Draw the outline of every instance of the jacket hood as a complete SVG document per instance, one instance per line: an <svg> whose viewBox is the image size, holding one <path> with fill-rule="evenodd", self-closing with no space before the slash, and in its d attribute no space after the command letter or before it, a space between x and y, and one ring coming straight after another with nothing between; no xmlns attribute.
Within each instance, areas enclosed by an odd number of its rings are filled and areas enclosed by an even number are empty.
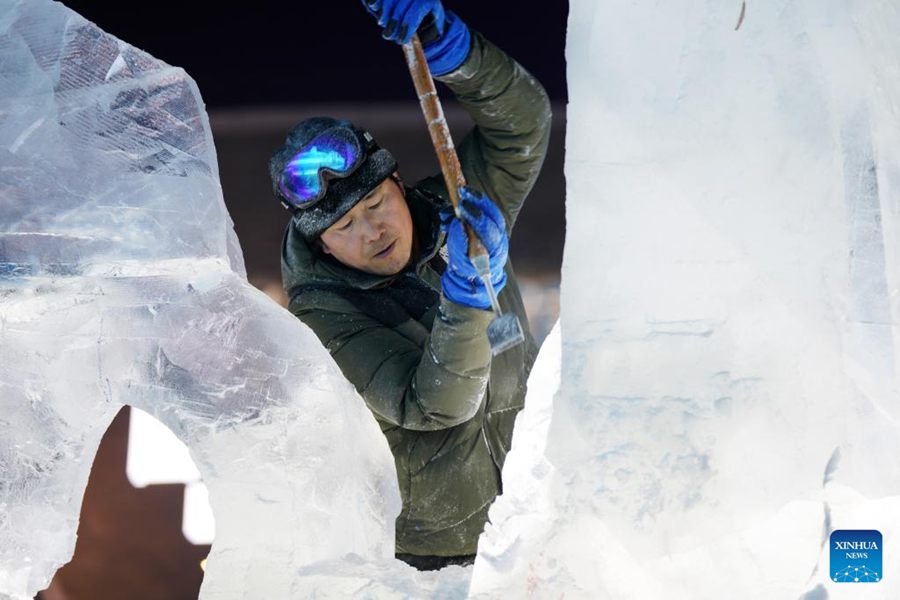
<svg viewBox="0 0 900 600"><path fill-rule="evenodd" d="M332 256L324 253L314 246L314 242L306 242L293 217L285 230L282 246L281 267L284 290L291 300L302 288L339 285L363 289L371 289L387 285L403 272L388 276L367 273L342 264ZM437 254L444 242L445 233L441 232L439 213L442 208L449 206L449 202L440 196L419 186L413 187L404 186L406 199L411 214L415 241L413 250L415 254L414 263L417 271Z"/></svg>

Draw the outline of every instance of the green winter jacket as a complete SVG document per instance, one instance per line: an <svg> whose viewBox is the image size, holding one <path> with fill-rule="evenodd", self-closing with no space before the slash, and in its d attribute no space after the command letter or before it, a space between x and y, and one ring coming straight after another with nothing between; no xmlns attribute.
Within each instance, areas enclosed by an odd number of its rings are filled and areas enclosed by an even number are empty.
<svg viewBox="0 0 900 600"><path fill-rule="evenodd" d="M440 251L444 243L437 213L447 202L446 187L437 175L406 189L418 251L412 267L391 277L361 273L308 246L295 228L289 224L283 241L282 272L290 310L315 332L351 383L357 388L378 422L394 455L403 507L396 523L396 552L420 555L453 556L475 553L490 505L501 490L501 469L510 446L515 417L523 407L526 382L536 351L511 263L506 266L508 282L498 297L503 311L516 313L526 332L526 342L492 359L485 331L494 313L459 305L440 296L440 275L446 265ZM502 51L473 30L471 52L459 68L437 79L447 84L477 124L458 146L458 155L469 186L484 192L502 208L510 234L522 204L538 175L548 144L551 117L548 99L542 85Z"/></svg>

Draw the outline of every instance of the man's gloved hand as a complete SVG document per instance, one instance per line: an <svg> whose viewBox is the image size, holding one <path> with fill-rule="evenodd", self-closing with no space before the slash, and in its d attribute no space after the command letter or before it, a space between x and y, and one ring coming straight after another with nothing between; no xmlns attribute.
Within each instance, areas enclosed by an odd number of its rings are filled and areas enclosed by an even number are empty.
<svg viewBox="0 0 900 600"><path fill-rule="evenodd" d="M453 302L474 308L487 309L491 308L490 298L484 284L468 256L468 241L462 222L454 217L452 208L441 213L442 229L447 232L447 245L449 257L448 265L442 276L442 287L443 295ZM486 196L464 186L460 190L460 211L463 218L474 230L489 253L491 278L495 292L499 294L507 279L505 270L508 254L508 238L505 227L505 221L498 207Z"/></svg>
<svg viewBox="0 0 900 600"><path fill-rule="evenodd" d="M384 39L390 40L403 44L409 42L422 23L425 17L430 13L433 17L439 35L443 32L445 23L445 13L440 0L362 0L363 4L367 11L378 19L378 24L384 28L383 33Z"/></svg>
<svg viewBox="0 0 900 600"><path fill-rule="evenodd" d="M454 70L463 63L470 49L471 37L468 27L451 11L445 11L440 0L361 0L367 11L378 19L378 24L384 28L382 36L386 39L402 44L408 43L418 29L423 45L423 49L432 75L439 76ZM434 19L424 18L430 14Z"/></svg>

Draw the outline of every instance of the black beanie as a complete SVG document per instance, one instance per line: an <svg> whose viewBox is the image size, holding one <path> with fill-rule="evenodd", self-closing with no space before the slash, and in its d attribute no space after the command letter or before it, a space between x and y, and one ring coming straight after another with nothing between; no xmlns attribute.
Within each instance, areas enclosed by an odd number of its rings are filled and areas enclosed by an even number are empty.
<svg viewBox="0 0 900 600"><path fill-rule="evenodd" d="M389 151L379 147L369 133L357 127L347 120L328 117L314 117L305 120L293 127L288 134L284 145L273 154L269 162L269 172L274 194L283 204L290 206L279 189L279 184L285 166L302 147L320 133L334 127L346 127L352 130L364 149L369 147L364 163L347 177L330 179L324 197L310 208L294 210L293 223L308 242L312 241L354 207L358 201L376 187L397 169L397 162Z"/></svg>

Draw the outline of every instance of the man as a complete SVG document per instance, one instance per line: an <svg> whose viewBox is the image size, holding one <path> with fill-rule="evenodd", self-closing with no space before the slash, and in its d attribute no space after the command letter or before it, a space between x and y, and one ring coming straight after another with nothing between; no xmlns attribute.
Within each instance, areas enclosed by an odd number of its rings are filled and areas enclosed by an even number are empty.
<svg viewBox="0 0 900 600"><path fill-rule="evenodd" d="M491 257L491 275L503 311L517 314L525 332L526 342L492 358L485 330L494 317L488 294L468 258L464 228L448 209L447 189L438 175L407 188L400 179L395 159L369 133L348 122L323 117L305 120L289 132L285 145L274 154L269 164L275 195L294 213L283 242L282 272L291 311L313 329L374 414L394 454L403 507L396 523L396 556L421 570L473 562L490 504L501 491L501 469L510 446L515 417L523 405L526 381L536 353L512 267L507 260L508 239L519 211L540 170L549 140L550 108L544 89L524 69L434 0L374 0L365 7L378 18L385 38L404 44L418 29L433 76L448 86L477 124L458 146L458 154L469 188L461 189L461 215L480 237Z"/></svg>

